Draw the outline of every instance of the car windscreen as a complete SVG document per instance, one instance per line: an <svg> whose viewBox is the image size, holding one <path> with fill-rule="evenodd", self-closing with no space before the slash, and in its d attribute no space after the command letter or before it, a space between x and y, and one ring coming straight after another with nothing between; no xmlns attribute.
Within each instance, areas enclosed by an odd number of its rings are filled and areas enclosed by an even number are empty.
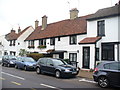
<svg viewBox="0 0 120 90"><path fill-rule="evenodd" d="M24 60L24 61L29 62L34 62L36 61L32 58L25 57Z"/></svg>
<svg viewBox="0 0 120 90"><path fill-rule="evenodd" d="M67 65L67 63L65 61L56 59L53 59L54 64L55 66L62 65Z"/></svg>
<svg viewBox="0 0 120 90"><path fill-rule="evenodd" d="M17 59L16 56L9 56L9 59L12 60L16 60Z"/></svg>

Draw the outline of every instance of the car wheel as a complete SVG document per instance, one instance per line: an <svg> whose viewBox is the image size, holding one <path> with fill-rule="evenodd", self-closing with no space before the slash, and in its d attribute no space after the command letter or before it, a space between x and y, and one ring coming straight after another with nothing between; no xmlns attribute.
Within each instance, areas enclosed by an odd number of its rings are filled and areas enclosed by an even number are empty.
<svg viewBox="0 0 120 90"><path fill-rule="evenodd" d="M109 86L109 80L106 78L108 77L102 76L98 78L98 85L103 88L105 88Z"/></svg>
<svg viewBox="0 0 120 90"><path fill-rule="evenodd" d="M19 66L15 65L15 68L18 69L18 67Z"/></svg>
<svg viewBox="0 0 120 90"><path fill-rule="evenodd" d="M28 70L27 66L24 66L24 70L27 71Z"/></svg>
<svg viewBox="0 0 120 90"><path fill-rule="evenodd" d="M38 66L36 69L36 73L39 74L41 74L41 70Z"/></svg>
<svg viewBox="0 0 120 90"><path fill-rule="evenodd" d="M7 67L10 67L10 64L8 62Z"/></svg>
<svg viewBox="0 0 120 90"><path fill-rule="evenodd" d="M2 63L2 66L4 66L4 63Z"/></svg>
<svg viewBox="0 0 120 90"><path fill-rule="evenodd" d="M56 77L59 78L61 77L61 75L60 71L56 71L55 74Z"/></svg>

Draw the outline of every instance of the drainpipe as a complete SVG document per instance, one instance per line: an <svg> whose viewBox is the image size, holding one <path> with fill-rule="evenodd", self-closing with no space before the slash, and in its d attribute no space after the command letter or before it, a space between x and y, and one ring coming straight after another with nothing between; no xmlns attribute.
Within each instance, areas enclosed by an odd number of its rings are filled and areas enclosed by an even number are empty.
<svg viewBox="0 0 120 90"><path fill-rule="evenodd" d="M120 52L119 49L120 51L119 47L120 49L119 44L118 42L118 49L117 47L118 51L117 49L118 53L118 61L120 61L120 54L119 56Z"/></svg>
<svg viewBox="0 0 120 90"><path fill-rule="evenodd" d="M95 58L94 65L94 69L96 66L96 42L95 44Z"/></svg>

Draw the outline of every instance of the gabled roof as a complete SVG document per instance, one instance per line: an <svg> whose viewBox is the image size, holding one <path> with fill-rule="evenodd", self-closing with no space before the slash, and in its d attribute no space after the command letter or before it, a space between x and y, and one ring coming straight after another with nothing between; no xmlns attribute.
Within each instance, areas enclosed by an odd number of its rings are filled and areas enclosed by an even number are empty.
<svg viewBox="0 0 120 90"><path fill-rule="evenodd" d="M97 12L87 19L88 20L94 20L104 18L116 16L120 15L120 4L116 5L115 6L102 9L98 10Z"/></svg>
<svg viewBox="0 0 120 90"><path fill-rule="evenodd" d="M26 40L33 40L47 38L62 36L64 36L76 34L86 34L87 30L87 23L86 19L92 15L87 15L85 16L79 17L73 20L68 19L66 20L61 21L49 24L47 26L44 30L41 30L42 27L40 26L38 26L35 30Z"/></svg>
<svg viewBox="0 0 120 90"><path fill-rule="evenodd" d="M102 38L100 37L89 37L85 38L78 43L80 44L93 44L100 40Z"/></svg>
<svg viewBox="0 0 120 90"><path fill-rule="evenodd" d="M17 40L17 38L21 35L30 27L32 26L29 26L27 27L22 31L18 33L14 32L16 31L14 30L6 35L5 38L8 40Z"/></svg>

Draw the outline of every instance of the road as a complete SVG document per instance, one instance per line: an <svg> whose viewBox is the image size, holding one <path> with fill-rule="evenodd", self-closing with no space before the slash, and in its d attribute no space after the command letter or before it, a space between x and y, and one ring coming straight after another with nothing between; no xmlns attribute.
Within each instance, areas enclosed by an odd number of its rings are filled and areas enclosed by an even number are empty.
<svg viewBox="0 0 120 90"><path fill-rule="evenodd" d="M40 90L40 88L44 89L48 88L46 89L52 89L63 90L69 88L77 89L80 88L89 88L94 89L92 88L99 89L101 88L93 81L84 79L79 77L71 78L63 79L59 79L53 76L45 74L43 75L39 74L41 75L36 74L36 72L34 71L26 71L18 69L16 69L12 67L8 68L9 67L2 67L2 70L0 74L1 75L3 76L0 76L0 81L2 81L2 88L9 88L11 90L16 90L17 87L17 89L18 90L19 90L18 88L22 89L23 90L23 88L27 88L24 90ZM108 89L104 89L107 90L112 90L112 88L106 88ZM5 90L7 89L2 89ZM103 88L102 90L104 90Z"/></svg>

